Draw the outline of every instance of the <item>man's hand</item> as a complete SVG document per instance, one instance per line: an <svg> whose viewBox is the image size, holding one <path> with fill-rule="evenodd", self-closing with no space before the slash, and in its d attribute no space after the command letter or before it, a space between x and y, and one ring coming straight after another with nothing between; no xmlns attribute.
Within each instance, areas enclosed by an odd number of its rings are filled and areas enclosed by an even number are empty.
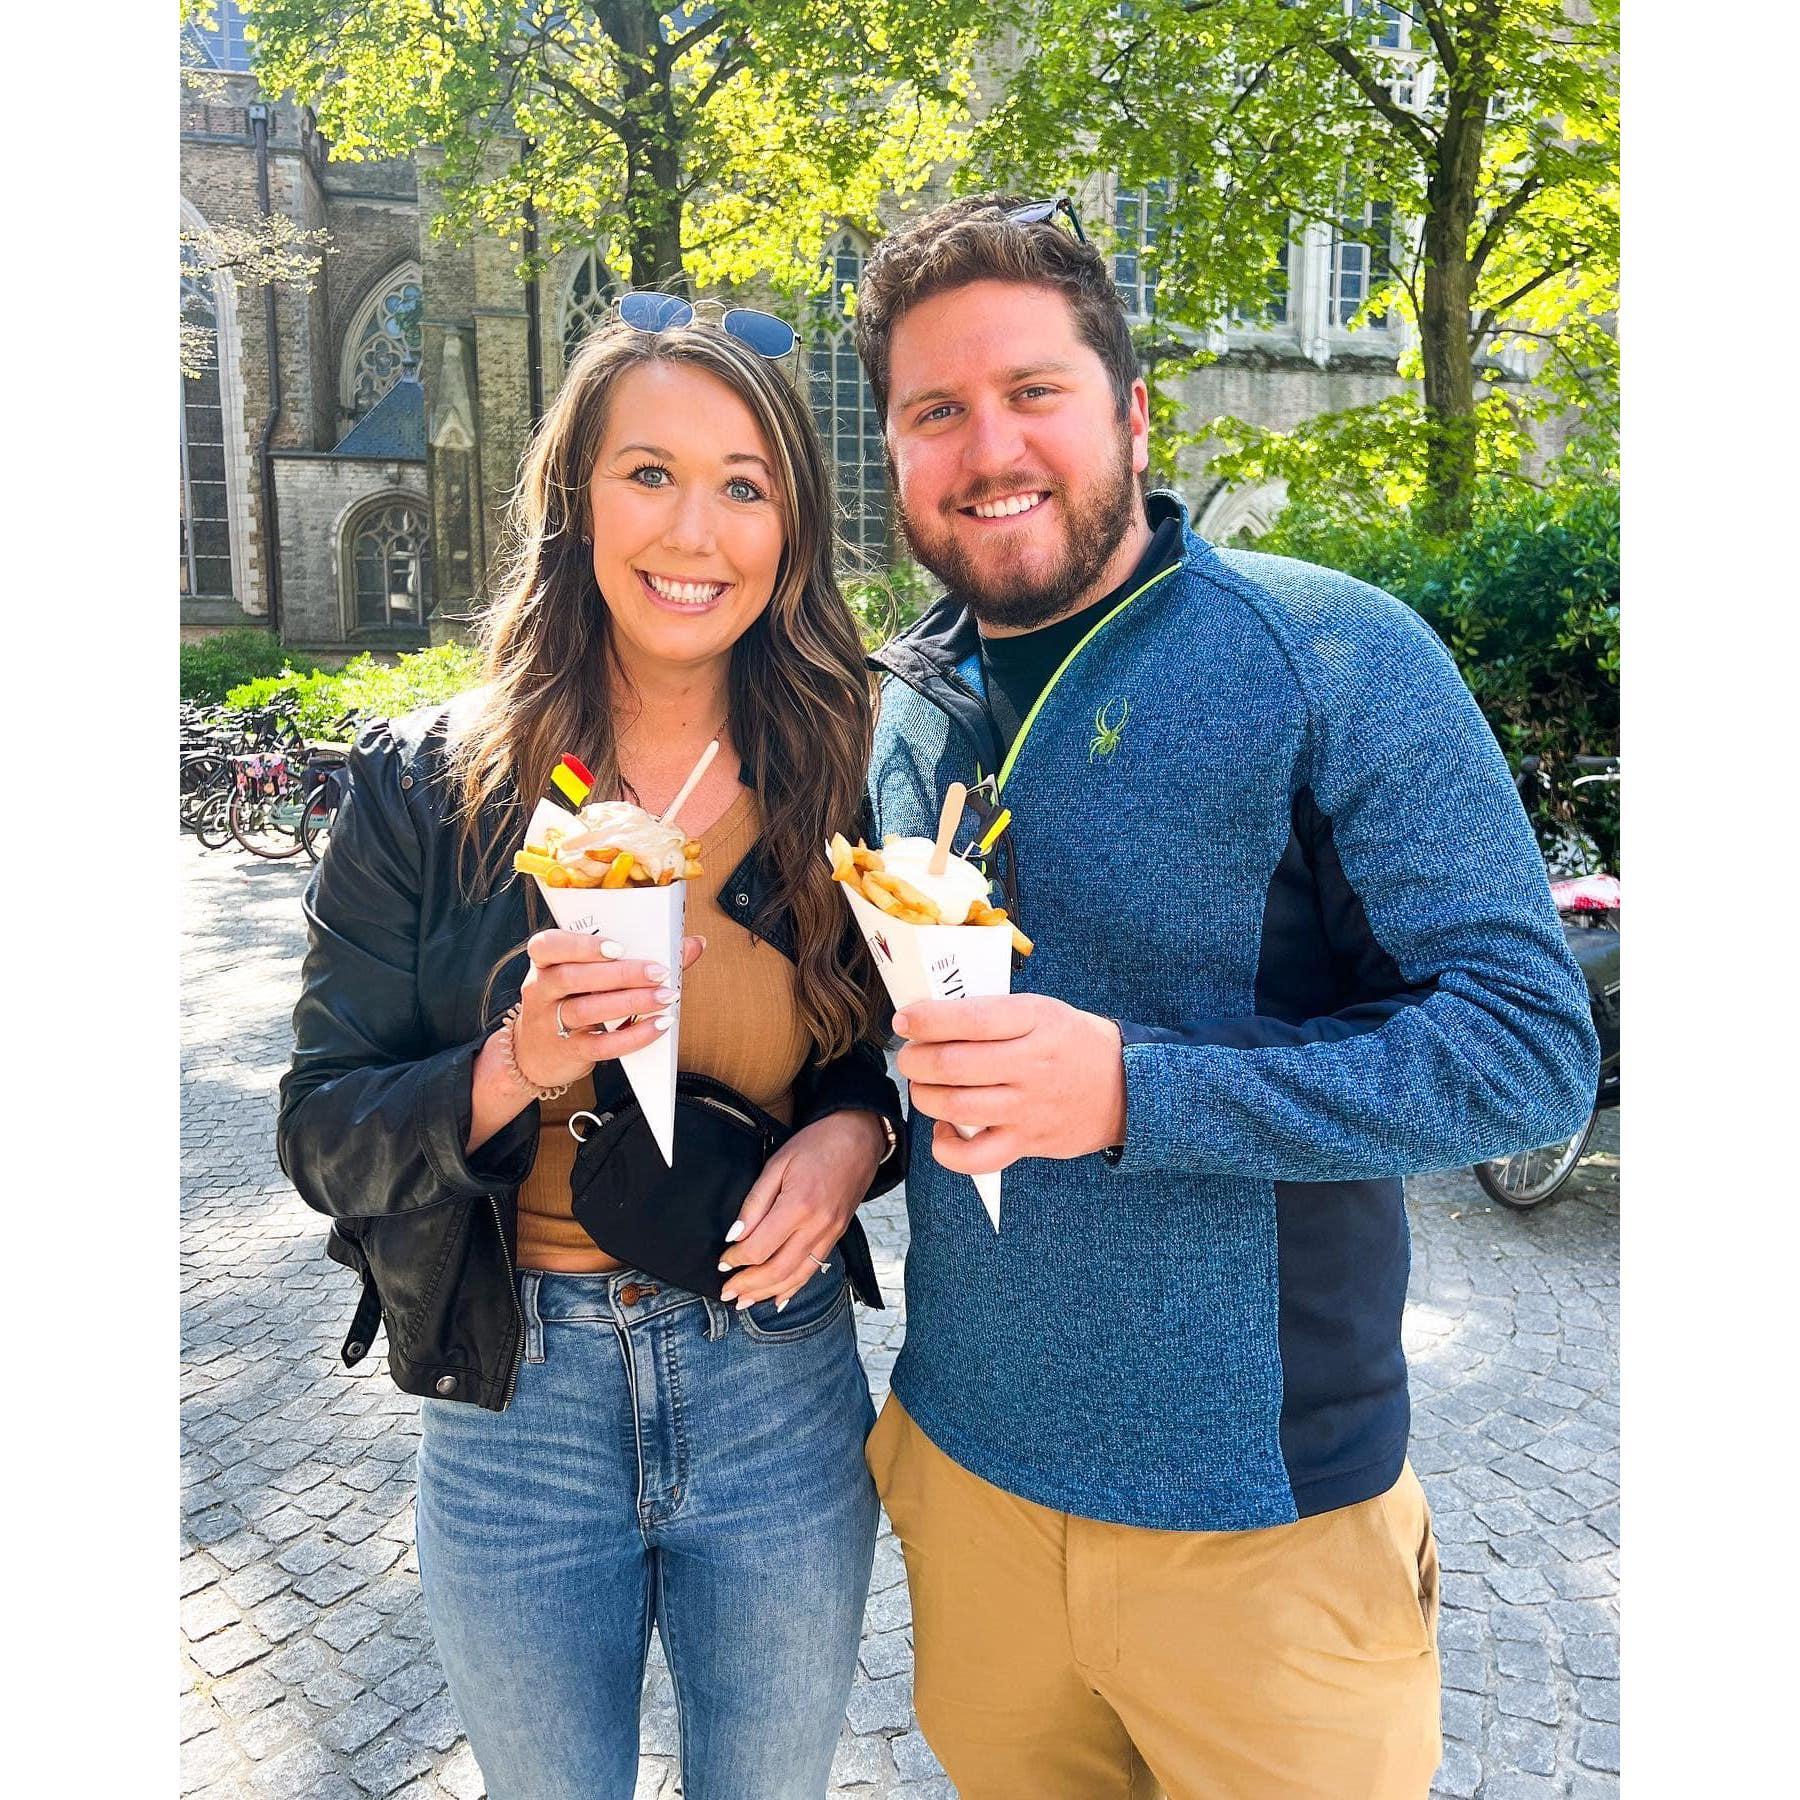
<svg viewBox="0 0 1800 1800"><path fill-rule="evenodd" d="M1126 1093L1120 1032L1115 1022L1046 996L1013 995L979 999L929 1000L908 1005L892 1022L896 1035L908 1040L897 1059L897 1069L909 1081L912 1107L939 1121L933 1136L933 1156L945 1168L968 1175L1000 1170L1023 1156L1069 1159L1123 1143L1126 1131ZM977 1137L964 1140L952 1127L980 1127Z"/></svg>

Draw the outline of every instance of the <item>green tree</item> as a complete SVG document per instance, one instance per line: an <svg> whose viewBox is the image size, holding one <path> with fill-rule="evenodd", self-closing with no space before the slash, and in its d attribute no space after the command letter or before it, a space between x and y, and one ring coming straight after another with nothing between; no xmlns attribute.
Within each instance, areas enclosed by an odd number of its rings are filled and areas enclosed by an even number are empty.
<svg viewBox="0 0 1800 1800"><path fill-rule="evenodd" d="M1355 323L1395 310L1415 327L1418 344L1401 368L1420 382L1405 398L1313 421L1291 434L1260 432L1229 419L1211 428L1236 451L1221 469L1229 478L1278 473L1309 492L1350 471L1369 507L1417 504L1422 523L1441 532L1467 525L1482 475L1517 473L1533 416L1566 405L1586 409L1582 446L1604 457L1613 413L1618 242L1618 0L1118 0L1012 0L1028 47L1008 93L977 132L973 176L1042 191L1110 171L1129 188L1169 184L1155 256L1159 315L1145 350L1159 374L1214 355L1194 338L1265 311L1280 256L1299 225L1324 221L1346 241L1365 244L1377 279ZM1494 358L1511 344L1534 351L1532 387L1504 380Z"/></svg>
<svg viewBox="0 0 1800 1800"><path fill-rule="evenodd" d="M663 5L656 0L463 0L252 0L247 6L264 85L290 88L315 110L338 158L399 155L437 146L448 230L516 237L528 207L537 213L545 252L593 243L636 285L677 291L760 276L789 294L818 287L826 232L844 218L872 221L881 196L915 190L957 147L967 101L970 56L983 10L978 0L731 0Z"/></svg>

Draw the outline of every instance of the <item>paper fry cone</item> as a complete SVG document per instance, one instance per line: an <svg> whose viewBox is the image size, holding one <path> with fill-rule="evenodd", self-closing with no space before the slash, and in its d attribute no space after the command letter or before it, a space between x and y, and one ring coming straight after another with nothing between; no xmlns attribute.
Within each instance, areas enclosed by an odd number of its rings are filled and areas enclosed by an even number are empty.
<svg viewBox="0 0 1800 1800"><path fill-rule="evenodd" d="M619 944L626 958L659 962L670 971L666 984L675 987L676 997L666 1009L675 1022L651 1044L618 1060L640 1104L666 1163L672 1167L675 1093L678 1052L686 883L678 880L662 887L588 888L552 888L533 876L556 925L561 929L603 935ZM579 826L572 815L548 801L540 801L531 825L531 840L541 842L546 824L566 831Z"/></svg>
<svg viewBox="0 0 1800 1800"><path fill-rule="evenodd" d="M988 926L907 924L881 911L847 884L841 884L896 1010L924 999L993 997L1011 992L1011 927L1005 924ZM1001 1171L971 1177L996 1232L1000 1229ZM972 1139L978 1132L958 1126L959 1135Z"/></svg>

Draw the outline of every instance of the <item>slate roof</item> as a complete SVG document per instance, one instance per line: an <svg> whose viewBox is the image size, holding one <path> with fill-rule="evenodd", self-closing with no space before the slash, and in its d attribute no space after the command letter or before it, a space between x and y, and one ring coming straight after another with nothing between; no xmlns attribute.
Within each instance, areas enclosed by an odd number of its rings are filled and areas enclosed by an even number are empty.
<svg viewBox="0 0 1800 1800"><path fill-rule="evenodd" d="M419 380L403 376L349 431L333 449L332 455L387 460L424 461L426 448L424 398Z"/></svg>

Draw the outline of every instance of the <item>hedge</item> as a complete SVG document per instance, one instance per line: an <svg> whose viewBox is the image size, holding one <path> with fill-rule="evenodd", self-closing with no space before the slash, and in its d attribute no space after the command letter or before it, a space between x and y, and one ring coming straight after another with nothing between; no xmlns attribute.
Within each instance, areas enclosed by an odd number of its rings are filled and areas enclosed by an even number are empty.
<svg viewBox="0 0 1800 1800"><path fill-rule="evenodd" d="M277 674L289 665L289 654L272 633L251 628L236 628L180 647L180 698L212 705L224 701L228 692L248 680Z"/></svg>
<svg viewBox="0 0 1800 1800"><path fill-rule="evenodd" d="M1618 787L1597 785L1575 791L1573 757L1618 755L1620 610L1619 497L1616 486L1598 483L1545 490L1513 488L1486 493L1471 529L1451 539L1431 538L1405 517L1361 527L1296 506L1286 509L1254 548L1335 567L1385 590L1416 608L1447 646L1511 763L1534 753L1543 759L1543 780L1528 803L1542 843L1560 865L1598 859L1616 873L1619 854Z"/></svg>
<svg viewBox="0 0 1800 1800"><path fill-rule="evenodd" d="M366 717L394 718L421 706L441 703L479 683L481 658L474 648L451 643L400 656L393 664L381 663L365 652L335 671L287 669L240 684L224 696L226 704L235 708L265 707L279 695L291 695L296 703L298 721L304 734L313 738L331 738L338 719L347 712Z"/></svg>

